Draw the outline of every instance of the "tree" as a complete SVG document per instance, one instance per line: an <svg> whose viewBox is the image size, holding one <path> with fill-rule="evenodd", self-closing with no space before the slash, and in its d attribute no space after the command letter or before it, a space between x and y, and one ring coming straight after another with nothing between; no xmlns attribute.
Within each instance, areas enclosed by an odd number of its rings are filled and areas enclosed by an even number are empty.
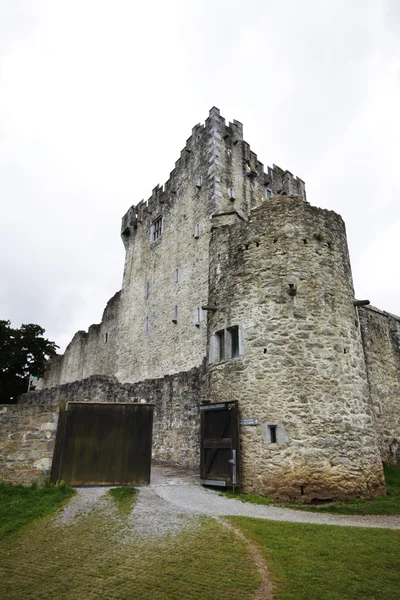
<svg viewBox="0 0 400 600"><path fill-rule="evenodd" d="M40 377L44 375L47 360L56 354L57 345L43 337L45 330L38 325L32 324L24 324L18 329L12 328L10 321L0 320L0 403L15 403L19 395L27 391L30 376Z"/></svg>

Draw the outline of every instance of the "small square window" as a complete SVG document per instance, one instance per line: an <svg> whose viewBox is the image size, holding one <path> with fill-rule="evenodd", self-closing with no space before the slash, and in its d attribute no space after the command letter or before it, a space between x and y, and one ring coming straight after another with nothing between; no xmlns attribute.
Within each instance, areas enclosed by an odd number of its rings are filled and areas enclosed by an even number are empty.
<svg viewBox="0 0 400 600"><path fill-rule="evenodd" d="M160 216L152 223L151 230L151 241L153 242L157 240L161 237L163 230L163 218L164 217Z"/></svg>

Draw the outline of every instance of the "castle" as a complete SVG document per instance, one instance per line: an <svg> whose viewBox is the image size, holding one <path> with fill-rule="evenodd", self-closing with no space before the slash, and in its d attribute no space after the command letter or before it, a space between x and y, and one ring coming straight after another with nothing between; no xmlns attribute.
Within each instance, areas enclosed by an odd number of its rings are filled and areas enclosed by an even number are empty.
<svg viewBox="0 0 400 600"><path fill-rule="evenodd" d="M242 489L284 499L310 500L380 495L385 491L382 464L400 464L400 319L355 299L344 222L338 214L308 204L303 180L276 166L265 168L243 137L243 125L235 120L227 125L215 106L204 124L195 126L165 186L156 186L148 200L131 207L122 219L121 235L126 251L122 289L108 303L100 323L76 334L63 355L52 360L46 375L35 391L20 398L23 405L55 405L63 399L95 401L136 401L144 399L155 404L153 456L174 464L199 467L200 405L238 401Z"/></svg>

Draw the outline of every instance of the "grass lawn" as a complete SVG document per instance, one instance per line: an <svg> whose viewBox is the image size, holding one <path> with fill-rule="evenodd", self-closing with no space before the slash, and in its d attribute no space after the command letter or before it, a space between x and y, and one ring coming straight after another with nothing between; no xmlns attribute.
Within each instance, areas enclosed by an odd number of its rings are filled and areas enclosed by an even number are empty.
<svg viewBox="0 0 400 600"><path fill-rule="evenodd" d="M40 600L44 598L63 600L246 600L252 600L261 581L253 559L244 540L215 520L207 518L193 519L189 527L178 534L161 537L144 537L135 533L135 526L129 515L136 493L135 488L116 488L108 492L116 503L116 511L110 501L100 502L95 510L62 526L50 517L73 492L65 487L28 488L1 486L0 501L3 535L0 546L0 598L7 600ZM277 522L229 516L228 521L256 545L264 556L275 585L274 596L276 600L397 600L400 596L400 531Z"/></svg>
<svg viewBox="0 0 400 600"><path fill-rule="evenodd" d="M136 498L137 491L136 488L130 486L121 487L115 488L110 489L108 493L110 494L117 506L117 507L121 514L128 514L130 513Z"/></svg>
<svg viewBox="0 0 400 600"><path fill-rule="evenodd" d="M69 525L61 526L49 518L37 520L15 534L3 539L0 548L0 598L7 600L39 600L46 598L54 600L252 600L261 581L246 543L233 532L212 519L194 519L192 527L173 536L143 538L136 535L131 521L118 510L112 511L105 502L105 509L99 508L83 518L77 518Z"/></svg>
<svg viewBox="0 0 400 600"><path fill-rule="evenodd" d="M294 504L290 504L278 502L266 497L255 494L236 494L234 495L230 492L222 492L220 493L230 498L235 498L244 502L248 502L256 504L273 505L299 510L325 513L359 515L400 515L400 467L385 467L385 476L387 487L387 495L383 497L377 497L371 500L365 500L355 499L347 501L343 501L320 505Z"/></svg>
<svg viewBox="0 0 400 600"><path fill-rule="evenodd" d="M0 483L0 539L17 531L25 525L40 517L53 513L74 494L73 490L66 486L55 486L51 485L42 487L30 487L16 486Z"/></svg>
<svg viewBox="0 0 400 600"><path fill-rule="evenodd" d="M262 552L268 564L270 573L276 584L274 595L277 600L400 600L400 531L381 529L370 529L267 521L231 516L228 520L236 527L239 527L246 537L254 542Z"/></svg>

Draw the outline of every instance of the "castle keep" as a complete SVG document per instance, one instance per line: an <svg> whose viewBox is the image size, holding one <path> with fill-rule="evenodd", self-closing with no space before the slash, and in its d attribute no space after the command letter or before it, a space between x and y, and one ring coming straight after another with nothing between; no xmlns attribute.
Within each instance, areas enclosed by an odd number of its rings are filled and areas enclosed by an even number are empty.
<svg viewBox="0 0 400 600"><path fill-rule="evenodd" d="M122 289L108 303L100 323L76 334L63 355L55 358L36 391L21 397L21 404L33 408L55 406L63 400L133 402L144 400L155 404L153 453L156 458L180 465L198 467L200 447L200 405L237 401L239 418L241 488L279 498L304 500L369 496L385 493L382 464L400 464L400 319L355 300L345 228L342 218L334 212L314 207L307 202L304 181L277 166L265 167L243 138L243 126L237 121L227 124L214 107L204 125L195 126L165 186L156 186L148 200L131 207L122 219L121 236L126 250Z"/></svg>

